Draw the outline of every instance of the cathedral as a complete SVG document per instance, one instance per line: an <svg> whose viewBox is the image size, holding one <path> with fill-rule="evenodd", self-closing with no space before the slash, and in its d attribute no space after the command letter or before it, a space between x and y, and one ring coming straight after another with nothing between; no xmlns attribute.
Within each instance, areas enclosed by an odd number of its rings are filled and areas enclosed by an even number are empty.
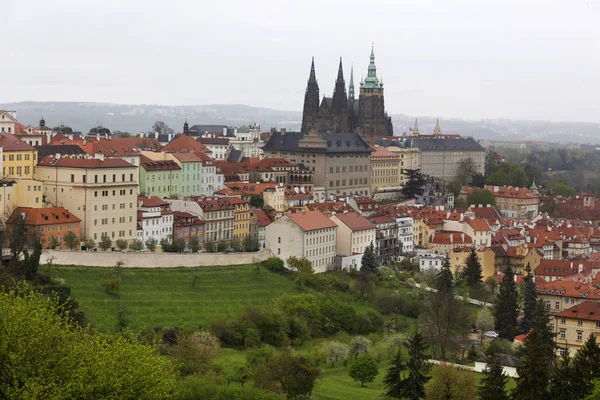
<svg viewBox="0 0 600 400"><path fill-rule="evenodd" d="M391 119L385 111L383 81L377 78L374 52L372 48L367 77L360 81L359 98L355 99L353 71L351 71L348 92L346 90L341 57L334 89L333 97L324 97L320 101L319 88L316 77L313 58L304 100L302 126L301 131L305 133L313 129L321 133L331 132L338 133L357 132L366 137L393 136L393 130Z"/></svg>

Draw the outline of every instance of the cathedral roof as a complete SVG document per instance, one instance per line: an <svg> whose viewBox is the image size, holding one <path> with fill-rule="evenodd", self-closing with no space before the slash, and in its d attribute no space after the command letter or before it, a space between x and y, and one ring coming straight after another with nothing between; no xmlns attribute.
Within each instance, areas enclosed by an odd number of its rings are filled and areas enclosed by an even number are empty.
<svg viewBox="0 0 600 400"><path fill-rule="evenodd" d="M285 132L282 136L282 132L275 132L263 148L263 150L295 151L312 152L339 153L357 153L355 152L370 153L374 151L363 139L358 133L351 132L349 133L322 133L318 134L322 140L326 143L326 147L322 148L300 148L299 143L306 135L300 132Z"/></svg>
<svg viewBox="0 0 600 400"><path fill-rule="evenodd" d="M455 138L451 139L447 138L416 138L407 139L407 142L413 142L407 147L415 147L420 149L421 151L426 150L463 150L484 151L484 148L476 141L472 137L462 138Z"/></svg>

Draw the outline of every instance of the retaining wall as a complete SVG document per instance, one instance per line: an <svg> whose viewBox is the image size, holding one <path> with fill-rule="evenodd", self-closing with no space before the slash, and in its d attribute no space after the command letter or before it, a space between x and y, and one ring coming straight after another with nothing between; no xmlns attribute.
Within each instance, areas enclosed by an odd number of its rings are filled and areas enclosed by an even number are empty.
<svg viewBox="0 0 600 400"><path fill-rule="evenodd" d="M176 253L147 253L99 251L95 252L77 251L63 251L49 250L42 253L40 263L47 263L51 257L53 264L64 265L76 265L102 267L114 267L118 261L124 261L124 268L164 268L210 266L217 266L250 264L265 260L270 257L270 252L267 248L258 252L230 253L225 254L219 253L184 254Z"/></svg>

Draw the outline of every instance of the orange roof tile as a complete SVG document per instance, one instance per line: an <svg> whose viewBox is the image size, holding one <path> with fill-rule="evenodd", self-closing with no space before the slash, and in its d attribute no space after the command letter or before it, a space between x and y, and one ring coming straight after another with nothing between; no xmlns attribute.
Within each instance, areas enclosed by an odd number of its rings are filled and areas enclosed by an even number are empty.
<svg viewBox="0 0 600 400"><path fill-rule="evenodd" d="M38 166L62 167L69 168L115 168L130 167L135 168L135 166L126 161L119 158L111 158L102 160L94 158L86 159L68 158L62 157L57 159L53 156L47 156L39 161Z"/></svg>
<svg viewBox="0 0 600 400"><path fill-rule="evenodd" d="M31 151L35 150L35 148L26 143L13 134L5 133L0 134L0 145L4 152L17 151Z"/></svg>
<svg viewBox="0 0 600 400"><path fill-rule="evenodd" d="M353 231L357 231L371 229L375 229L375 225L366 218L357 212L349 212L347 213L343 213L335 214L336 218Z"/></svg>
<svg viewBox="0 0 600 400"><path fill-rule="evenodd" d="M81 220L64 207L33 208L27 207L17 207L8 219L7 224L14 224L22 214L25 214L25 220L27 225L32 225L34 226L81 222Z"/></svg>
<svg viewBox="0 0 600 400"><path fill-rule="evenodd" d="M596 301L584 301L568 309L562 311L556 314L556 317L577 319L595 321L600 321L600 302Z"/></svg>
<svg viewBox="0 0 600 400"><path fill-rule="evenodd" d="M466 221L472 229L476 231L491 231L490 227L486 221L481 219L470 219Z"/></svg>
<svg viewBox="0 0 600 400"><path fill-rule="evenodd" d="M292 221L305 231L309 231L321 229L332 228L337 227L337 224L330 220L326 215L319 211L308 211L306 212L296 213L287 215Z"/></svg>

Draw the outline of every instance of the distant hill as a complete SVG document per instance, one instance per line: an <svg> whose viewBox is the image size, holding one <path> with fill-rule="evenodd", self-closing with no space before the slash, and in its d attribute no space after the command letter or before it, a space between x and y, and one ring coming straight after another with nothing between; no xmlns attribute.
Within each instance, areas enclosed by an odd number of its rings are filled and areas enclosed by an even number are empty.
<svg viewBox="0 0 600 400"><path fill-rule="evenodd" d="M237 126L258 123L265 132L272 127L280 128L284 127L290 130L299 130L301 126L301 112L278 110L241 105L193 105L173 106L142 104L135 105L80 102L20 102L0 104L0 109L16 110L18 120L22 123L37 126L39 119L43 116L48 126L57 126L61 121L75 129L85 133L100 123L110 129L136 133L149 131L155 121L162 120L177 132L181 131L186 117L190 125L199 124L211 124ZM479 139L522 140L532 140L560 142L600 143L600 124L575 122L522 121L503 119L470 120L454 119L443 119L439 122L444 133L458 133ZM414 117L400 114L392 115L395 135L410 134L409 128L414 124ZM431 133L435 125L435 117L419 117L419 126L421 133Z"/></svg>

